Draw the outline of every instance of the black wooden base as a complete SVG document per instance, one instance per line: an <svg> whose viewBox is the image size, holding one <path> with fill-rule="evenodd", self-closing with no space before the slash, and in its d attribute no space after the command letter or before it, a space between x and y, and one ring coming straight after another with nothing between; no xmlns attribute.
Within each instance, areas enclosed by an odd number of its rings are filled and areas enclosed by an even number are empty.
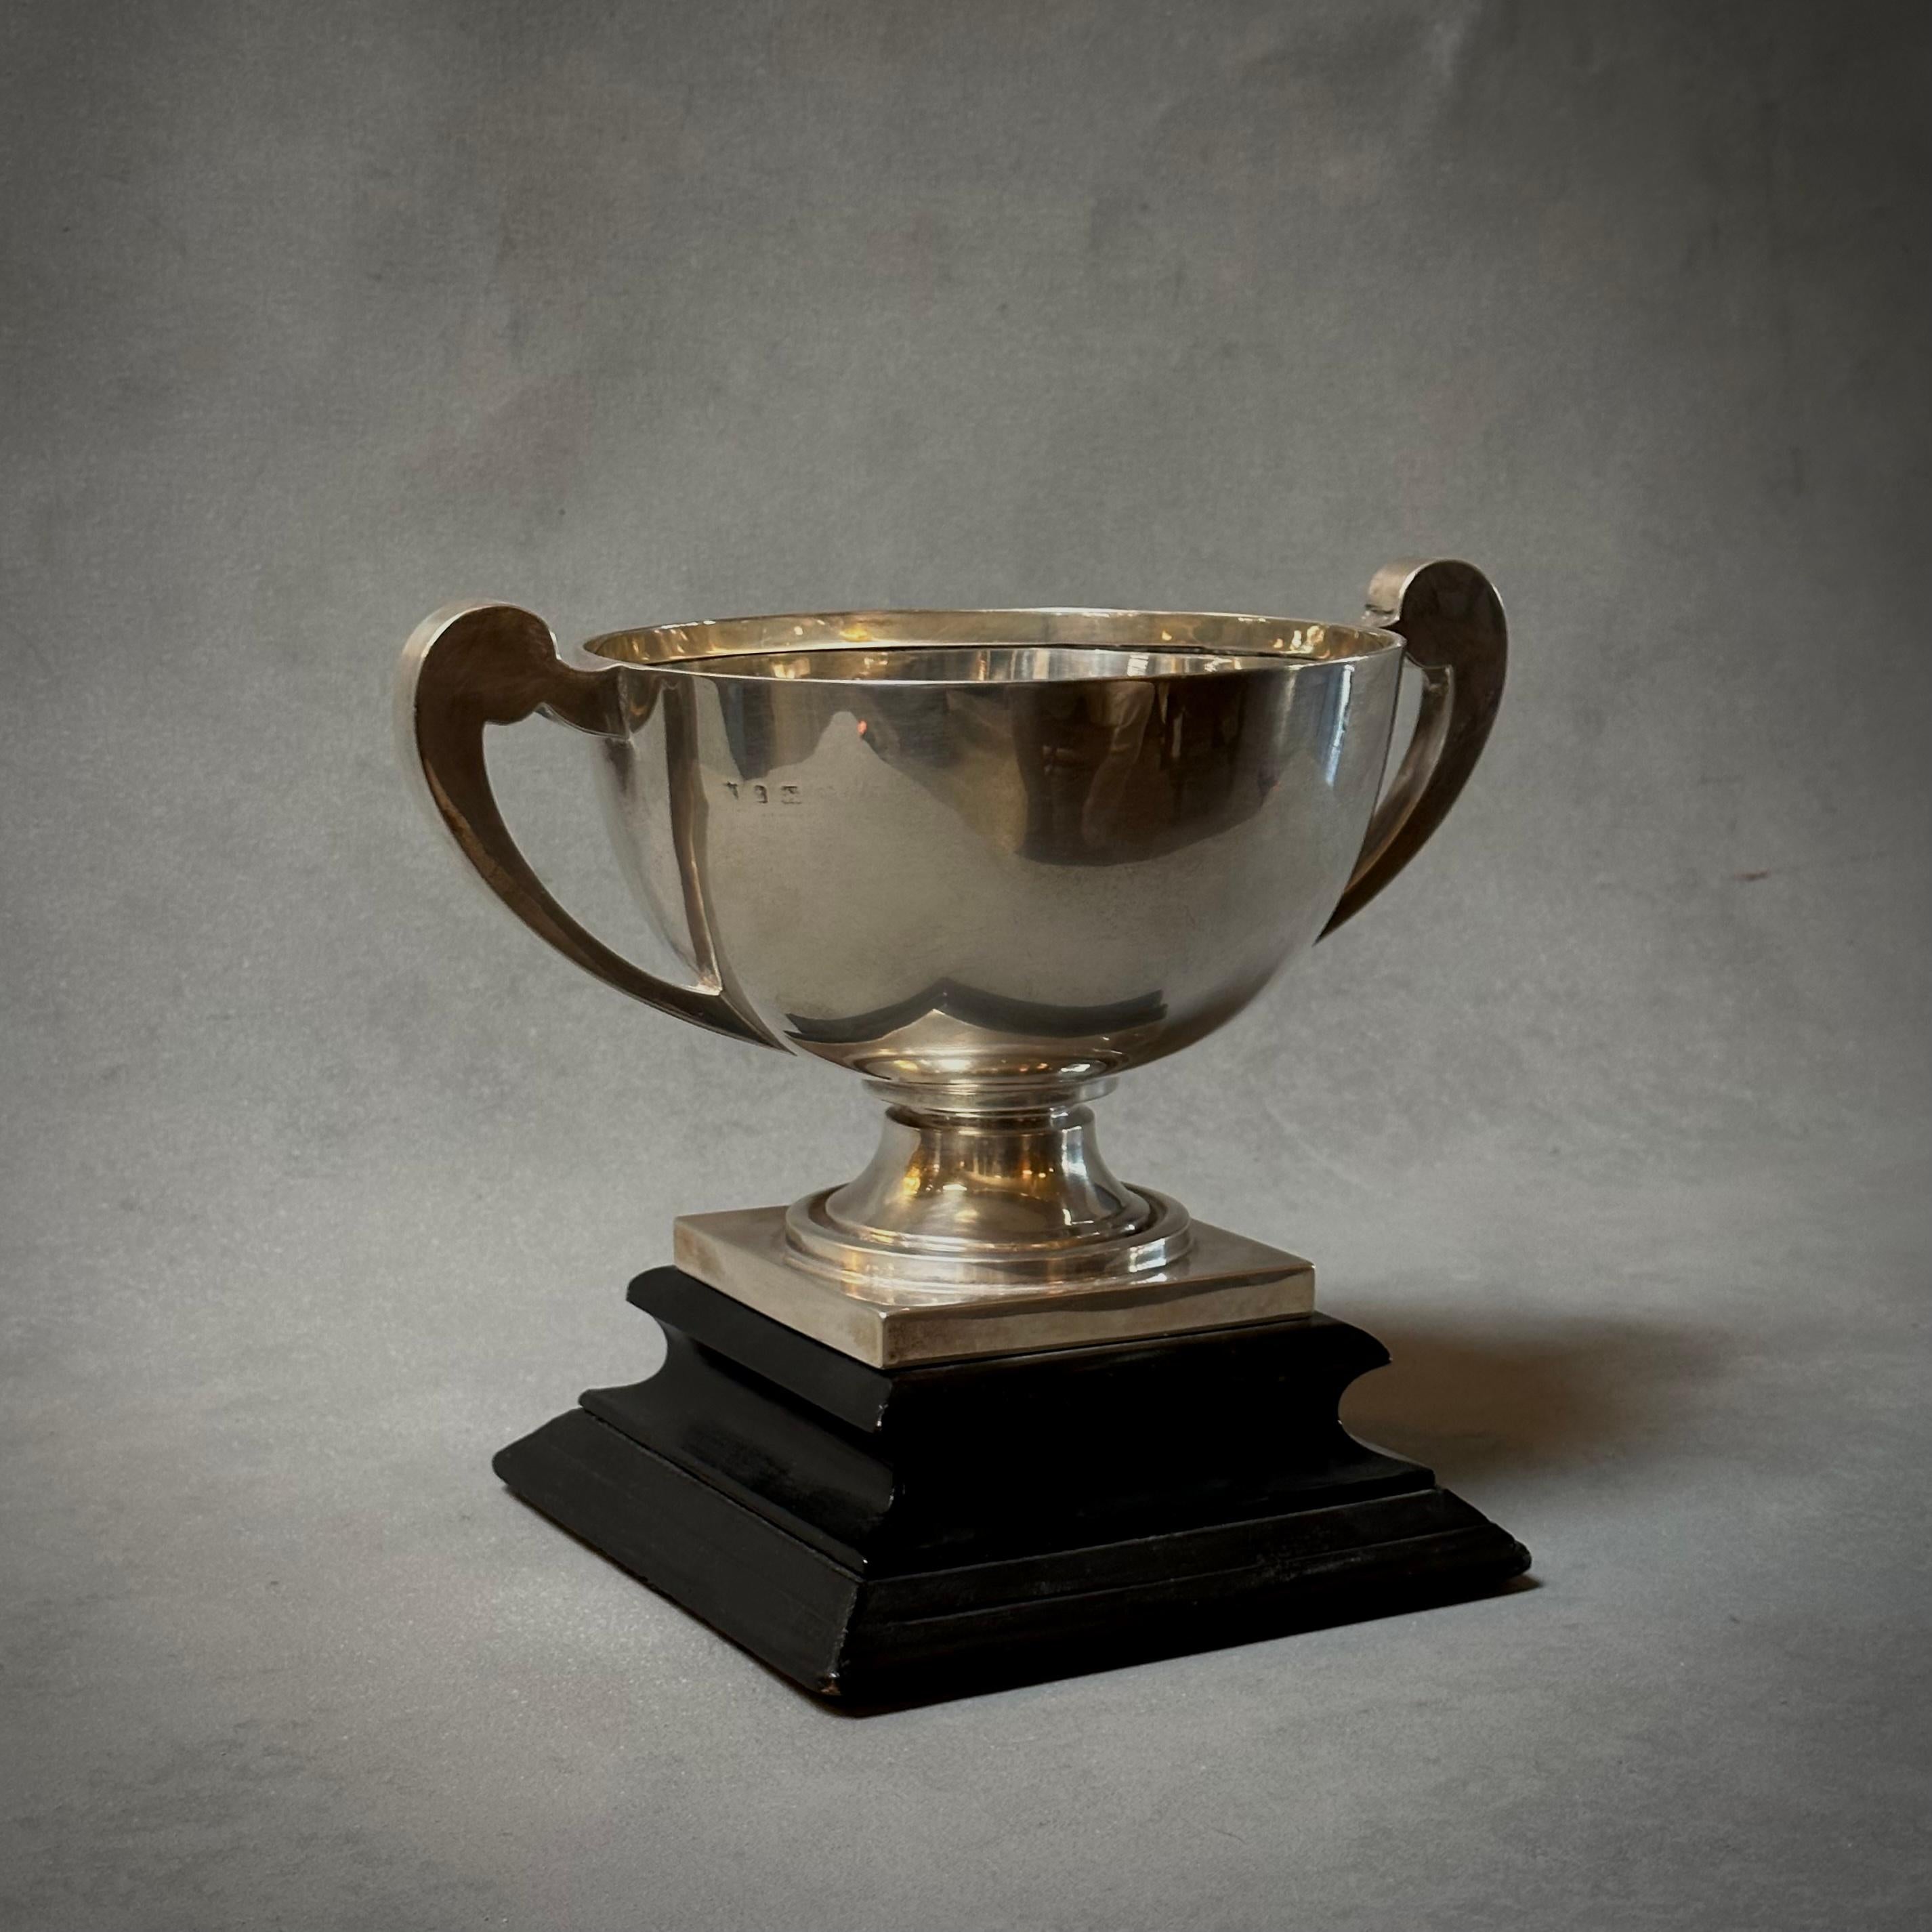
<svg viewBox="0 0 1932 1932"><path fill-rule="evenodd" d="M668 1358L646 1382L586 1394L581 1406L499 1453L494 1467L512 1491L808 1690L861 1704L917 1701L1480 1594L1526 1569L1528 1552L1418 1466L1371 1451L1345 1434L1336 1410L1348 1384L1388 1358L1365 1332L1321 1316L1143 1342L876 1370L804 1337L668 1267L639 1276L628 1295L665 1328Z"/></svg>

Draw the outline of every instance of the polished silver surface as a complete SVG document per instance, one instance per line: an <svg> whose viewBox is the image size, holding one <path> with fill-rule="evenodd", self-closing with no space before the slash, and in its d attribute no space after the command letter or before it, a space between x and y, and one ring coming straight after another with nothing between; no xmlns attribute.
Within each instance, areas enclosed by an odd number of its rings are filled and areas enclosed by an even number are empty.
<svg viewBox="0 0 1932 1932"><path fill-rule="evenodd" d="M788 1234L786 1210L770 1208L680 1216L674 1223L674 1256L677 1266L796 1331L875 1366L1142 1340L1306 1315L1314 1309L1315 1272L1302 1258L1208 1223L1196 1223L1189 1252L1129 1282L1102 1278L1040 1282L995 1296L971 1297L868 1276L845 1277L802 1268Z"/></svg>
<svg viewBox="0 0 1932 1932"><path fill-rule="evenodd" d="M667 641L644 632L595 640L592 651L619 657L623 733L608 740L601 766L612 826L659 926L751 1026L790 1049L910 1090L1051 1094L1178 1050L1238 1011L1286 958L1312 941L1352 876L1383 772L1402 660L1392 635L1313 627L1234 628L1201 653L1156 647L1179 620L1066 618L1099 644L963 648L915 614L848 622L872 646L741 652L728 626L712 656L642 662ZM1295 661L1285 650L1312 629L1330 656ZM989 638L1022 628L1018 613L978 618ZM1124 632L1150 648L1107 644Z"/></svg>
<svg viewBox="0 0 1932 1932"><path fill-rule="evenodd" d="M429 620L406 651L399 704L406 761L484 882L554 946L623 991L702 1025L848 1069L869 1079L887 1105L880 1148L864 1173L791 1209L786 1235L800 1270L985 1298L1073 1280L1137 1280L1176 1264L1193 1238L1179 1204L1115 1180L1095 1149L1089 1102L1123 1072L1181 1048L1237 1014L1274 975L1382 888L1419 847L1468 776L1500 698L1505 634L1495 591L1470 566L1446 561L1394 566L1375 580L1364 626L1232 615L1100 610L870 612L773 617L619 631L591 640L596 670L562 664L541 620L506 606L462 606ZM489 794L484 730L538 710L591 735L610 837L634 890L689 974L682 986L652 978L605 948L560 908L516 850ZM1424 674L1413 740L1379 804L1406 660Z"/></svg>
<svg viewBox="0 0 1932 1932"><path fill-rule="evenodd" d="M1124 1186L1108 1170L1096 1148L1090 1099L1112 1087L1112 1080L1094 1080L1071 1089L1065 1097L1007 1105L975 1089L908 1097L909 1089L880 1083L888 1103L880 1144L868 1167L850 1184L806 1197L788 1212L788 1234L800 1264L844 1275L858 1269L904 1283L1025 1288L1042 1280L1141 1274L1169 1264L1186 1252L1191 1239L1187 1210L1163 1195Z"/></svg>

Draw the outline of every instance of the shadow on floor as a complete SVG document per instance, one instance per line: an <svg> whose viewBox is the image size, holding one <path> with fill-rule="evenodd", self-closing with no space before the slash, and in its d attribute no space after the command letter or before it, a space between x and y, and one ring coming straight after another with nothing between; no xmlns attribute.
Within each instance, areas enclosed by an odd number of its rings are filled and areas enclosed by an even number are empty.
<svg viewBox="0 0 1932 1932"><path fill-rule="evenodd" d="M1341 1418L1352 1434L1393 1453L1430 1466L1447 1484L1502 1472L1636 1458L1663 1451L1696 1413L1700 1393L1718 1374L1724 1354L1721 1338L1710 1331L1656 1322L1600 1318L1411 1321L1365 1310L1355 1318L1388 1347L1392 1364L1363 1378L1344 1400Z"/></svg>

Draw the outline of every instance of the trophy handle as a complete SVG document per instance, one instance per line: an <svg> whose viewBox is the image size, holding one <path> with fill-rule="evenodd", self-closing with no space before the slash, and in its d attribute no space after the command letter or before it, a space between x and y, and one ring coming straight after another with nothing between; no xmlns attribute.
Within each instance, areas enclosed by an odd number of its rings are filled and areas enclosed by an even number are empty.
<svg viewBox="0 0 1932 1932"><path fill-rule="evenodd" d="M483 749L485 726L515 723L536 712L588 733L613 738L624 736L617 666L590 672L560 660L549 627L533 614L505 604L475 604L446 607L418 626L404 649L397 686L397 721L400 758L424 800L486 886L533 931L579 966L632 997L710 1030L764 1046L774 1045L745 1019L716 988L688 988L657 979L606 946L566 913L534 873L508 832L489 784Z"/></svg>
<svg viewBox="0 0 1932 1932"><path fill-rule="evenodd" d="M1391 564L1377 573L1369 587L1366 622L1402 635L1408 659L1424 671L1425 682L1413 734L1394 783L1374 813L1354 873L1320 938L1330 934L1389 884L1428 840L1463 789L1490 733L1502 700L1507 659L1507 627L1500 598L1484 573L1460 560L1408 560Z"/></svg>

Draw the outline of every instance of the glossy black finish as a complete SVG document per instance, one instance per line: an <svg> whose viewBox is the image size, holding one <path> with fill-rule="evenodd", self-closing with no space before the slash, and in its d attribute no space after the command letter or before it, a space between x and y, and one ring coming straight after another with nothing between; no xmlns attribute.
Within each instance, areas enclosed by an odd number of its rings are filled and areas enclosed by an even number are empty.
<svg viewBox="0 0 1932 1932"><path fill-rule="evenodd" d="M1484 1591L1522 1571L1528 1556L1508 1535L1435 1484L1430 1472L1364 1448L1336 1420L1342 1391L1388 1357L1364 1332L1321 1316L1148 1342L876 1370L809 1340L670 1268L634 1281L629 1298L663 1324L669 1348L664 1368L645 1383L586 1394L581 1406L500 1453L495 1467L512 1490L809 1690L856 1702L908 1701L1190 1648Z"/></svg>

